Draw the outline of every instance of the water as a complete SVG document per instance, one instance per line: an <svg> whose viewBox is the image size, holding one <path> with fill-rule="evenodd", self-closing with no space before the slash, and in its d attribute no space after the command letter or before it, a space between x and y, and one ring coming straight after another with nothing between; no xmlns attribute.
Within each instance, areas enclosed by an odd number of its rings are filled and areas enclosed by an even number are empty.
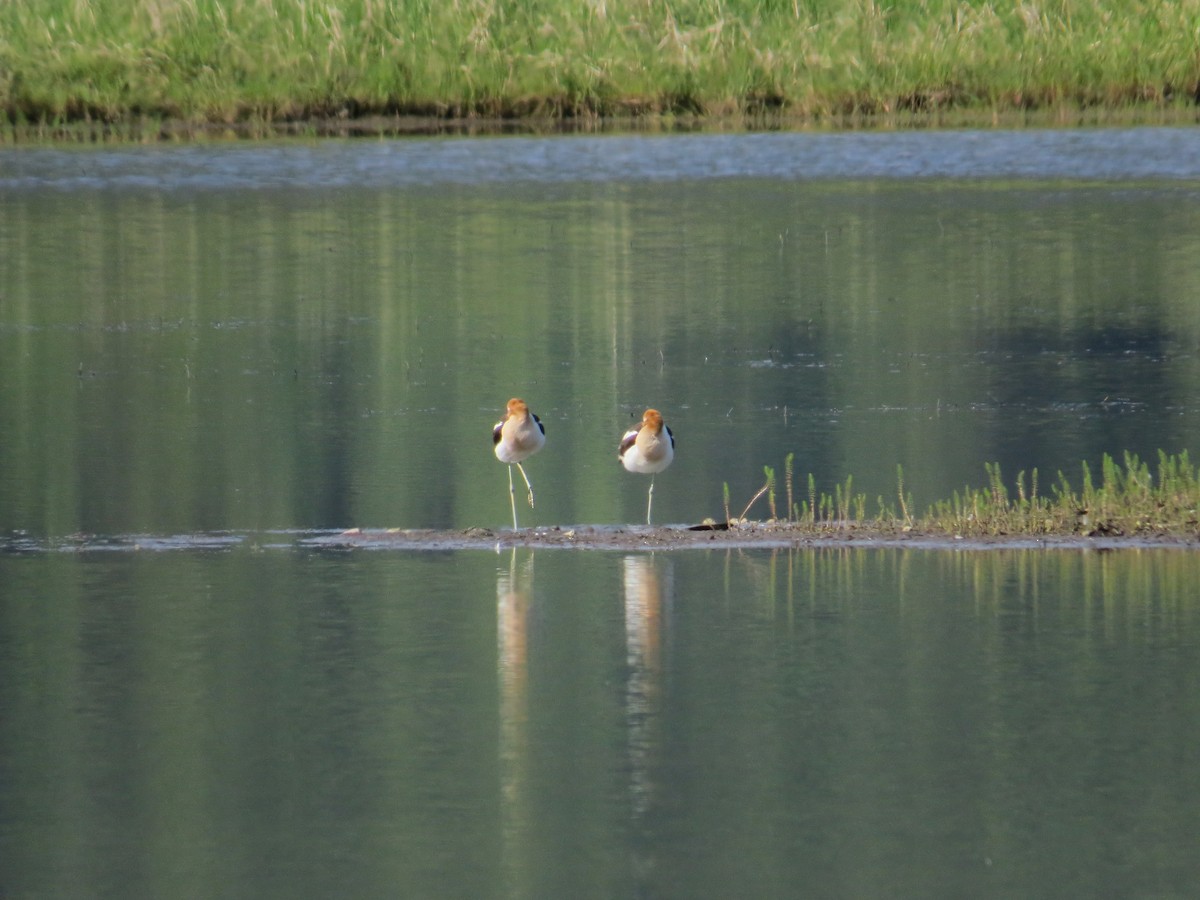
<svg viewBox="0 0 1200 900"><path fill-rule="evenodd" d="M1200 414L1197 398L1200 171L1187 170L1194 130L1135 131L756 136L735 137L434 140L69 151L6 151L0 158L0 428L0 526L40 536L281 528L503 526L510 518L504 469L492 458L487 435L509 396L523 396L547 425L548 447L527 466L539 498L523 525L636 522L647 484L617 468L617 438L650 404L664 411L680 445L675 464L655 482L659 522L692 522L722 514L723 483L737 507L794 451L796 472L827 492L850 475L873 509L897 495L897 464L919 508L984 478L983 463L997 460L1009 477L1038 467L1045 485L1061 469L1078 482L1080 462L1130 450L1148 458L1194 446ZM1006 178L982 180L991 165Z"/></svg>
<svg viewBox="0 0 1200 900"><path fill-rule="evenodd" d="M1200 787L1192 752L1200 737L1200 622L1193 596L1200 564L1191 552L1086 553L857 551L648 554L545 552L418 554L240 550L5 556L5 628L0 632L3 892L12 896L331 896L727 896L742 890L758 896L1014 896L1040 893L1185 896L1200 873L1193 848Z"/></svg>
<svg viewBox="0 0 1200 900"><path fill-rule="evenodd" d="M502 528L510 521L505 475L487 437L508 396L524 396L547 424L547 448L528 463L538 508L520 510L523 526L638 522L648 484L617 466L616 439L648 404L663 410L678 439L676 462L655 480L655 520L688 524L745 503L787 454L827 492L851 474L871 509L895 496L897 464L918 507L983 479L983 463L1072 477L1104 453L1178 451L1196 446L1200 349L1200 131L1133 130L377 141L0 152L0 892L0 896L695 896L1096 894L1186 896L1195 882L1197 624L1191 551L682 551L677 553L344 551L315 546L302 535L347 527Z"/></svg>

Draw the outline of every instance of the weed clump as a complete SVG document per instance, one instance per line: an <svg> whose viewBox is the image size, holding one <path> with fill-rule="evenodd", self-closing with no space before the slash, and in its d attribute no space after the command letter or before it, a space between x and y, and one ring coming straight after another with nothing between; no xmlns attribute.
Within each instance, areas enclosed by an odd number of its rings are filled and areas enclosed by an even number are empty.
<svg viewBox="0 0 1200 900"><path fill-rule="evenodd" d="M896 501L877 498L875 510L869 514L866 495L854 492L852 475L834 487L833 493L818 492L813 474L808 475L808 500L792 502L792 453L784 463L788 500L784 518L777 517L774 499L774 470L765 466L766 483L754 495L738 519L728 518L728 485L725 506L729 527L748 525L747 515L761 496L768 495L770 519L761 523L816 532L840 530L875 530L885 533L901 531L971 537L1014 535L1069 535L1106 536L1184 534L1200 531L1200 478L1186 451L1171 455L1159 450L1157 472L1135 454L1126 451L1120 463L1107 453L1103 456L1098 480L1086 460L1082 463L1078 489L1060 470L1047 492L1040 491L1039 470L1018 473L1010 491L998 463L985 463L986 483L981 487L966 486L948 498L934 502L923 516L912 516L913 498L905 489L903 468L898 465Z"/></svg>

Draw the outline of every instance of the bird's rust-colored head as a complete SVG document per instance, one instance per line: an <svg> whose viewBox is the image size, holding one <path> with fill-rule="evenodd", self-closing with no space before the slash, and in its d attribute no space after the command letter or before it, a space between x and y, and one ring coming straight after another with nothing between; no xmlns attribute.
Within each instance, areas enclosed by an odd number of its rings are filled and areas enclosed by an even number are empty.
<svg viewBox="0 0 1200 900"><path fill-rule="evenodd" d="M528 407L524 400L517 398L511 398L507 404L507 417L526 417L529 411Z"/></svg>
<svg viewBox="0 0 1200 900"><path fill-rule="evenodd" d="M661 432L663 425L663 418L660 412L654 409L646 409L643 415L642 427L650 430L655 433Z"/></svg>

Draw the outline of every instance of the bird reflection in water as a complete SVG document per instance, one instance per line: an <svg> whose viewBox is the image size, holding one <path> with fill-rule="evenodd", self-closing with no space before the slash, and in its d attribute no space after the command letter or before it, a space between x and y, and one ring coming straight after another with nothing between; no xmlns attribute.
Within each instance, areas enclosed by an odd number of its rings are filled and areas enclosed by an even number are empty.
<svg viewBox="0 0 1200 900"><path fill-rule="evenodd" d="M654 768L659 737L658 726L662 703L664 632L673 591L671 561L647 554L625 556L623 560L623 585L628 676L625 705L630 763L632 812L635 818L643 817L653 800Z"/></svg>
<svg viewBox="0 0 1200 900"><path fill-rule="evenodd" d="M521 871L527 855L523 850L531 831L532 819L528 794L528 642L529 620L533 597L534 556L532 552L522 551L523 559L518 560L518 550L514 546L507 570L500 568L497 574L497 615L499 706L499 758L505 874L509 888L518 891L529 884L529 872Z"/></svg>

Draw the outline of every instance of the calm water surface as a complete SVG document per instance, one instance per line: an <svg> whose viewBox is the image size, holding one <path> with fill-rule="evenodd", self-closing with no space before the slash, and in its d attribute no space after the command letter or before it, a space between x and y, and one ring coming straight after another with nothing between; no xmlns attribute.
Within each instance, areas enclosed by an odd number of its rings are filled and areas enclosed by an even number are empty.
<svg viewBox="0 0 1200 900"><path fill-rule="evenodd" d="M0 558L6 597L0 643L1 887L6 896L844 896L1188 895L1200 873L1194 838L1200 814L1200 615L1194 602L1200 562L1191 552L1078 553L857 551L643 554L560 552L336 553L244 548L218 552L50 554Z"/></svg>
<svg viewBox="0 0 1200 900"><path fill-rule="evenodd" d="M983 463L996 460L1010 477L1037 467L1048 484L1061 468L1077 482L1082 459L1097 467L1103 454L1175 452L1195 446L1200 416L1200 130L1128 130L393 141L0 152L0 526L41 536L363 526L436 527L500 526L510 519L504 469L492 457L487 435L509 396L524 396L547 426L548 448L528 465L540 502L524 525L634 522L644 504L645 479L623 473L614 458L617 438L650 404L664 411L680 445L676 462L656 483L658 521L693 522L722 513L722 484L743 504L789 452L824 492L851 475L871 506L895 496L897 464L919 508L984 478Z"/></svg>
<svg viewBox="0 0 1200 900"><path fill-rule="evenodd" d="M547 427L547 448L528 462L538 508L521 510L522 525L621 524L641 518L647 482L618 468L615 441L648 404L663 410L679 441L676 462L655 481L656 521L693 522L746 502L787 454L827 492L850 476L871 509L895 496L897 464L918 507L982 480L984 461L1053 478L1109 453L1192 450L1200 429L1200 129L381 141L0 151L0 896L867 896L1188 895L1197 881L1198 563L1191 552L686 552L661 554L320 551L286 536L347 526L503 527L510 519L505 473L487 437L508 396L525 396Z"/></svg>

